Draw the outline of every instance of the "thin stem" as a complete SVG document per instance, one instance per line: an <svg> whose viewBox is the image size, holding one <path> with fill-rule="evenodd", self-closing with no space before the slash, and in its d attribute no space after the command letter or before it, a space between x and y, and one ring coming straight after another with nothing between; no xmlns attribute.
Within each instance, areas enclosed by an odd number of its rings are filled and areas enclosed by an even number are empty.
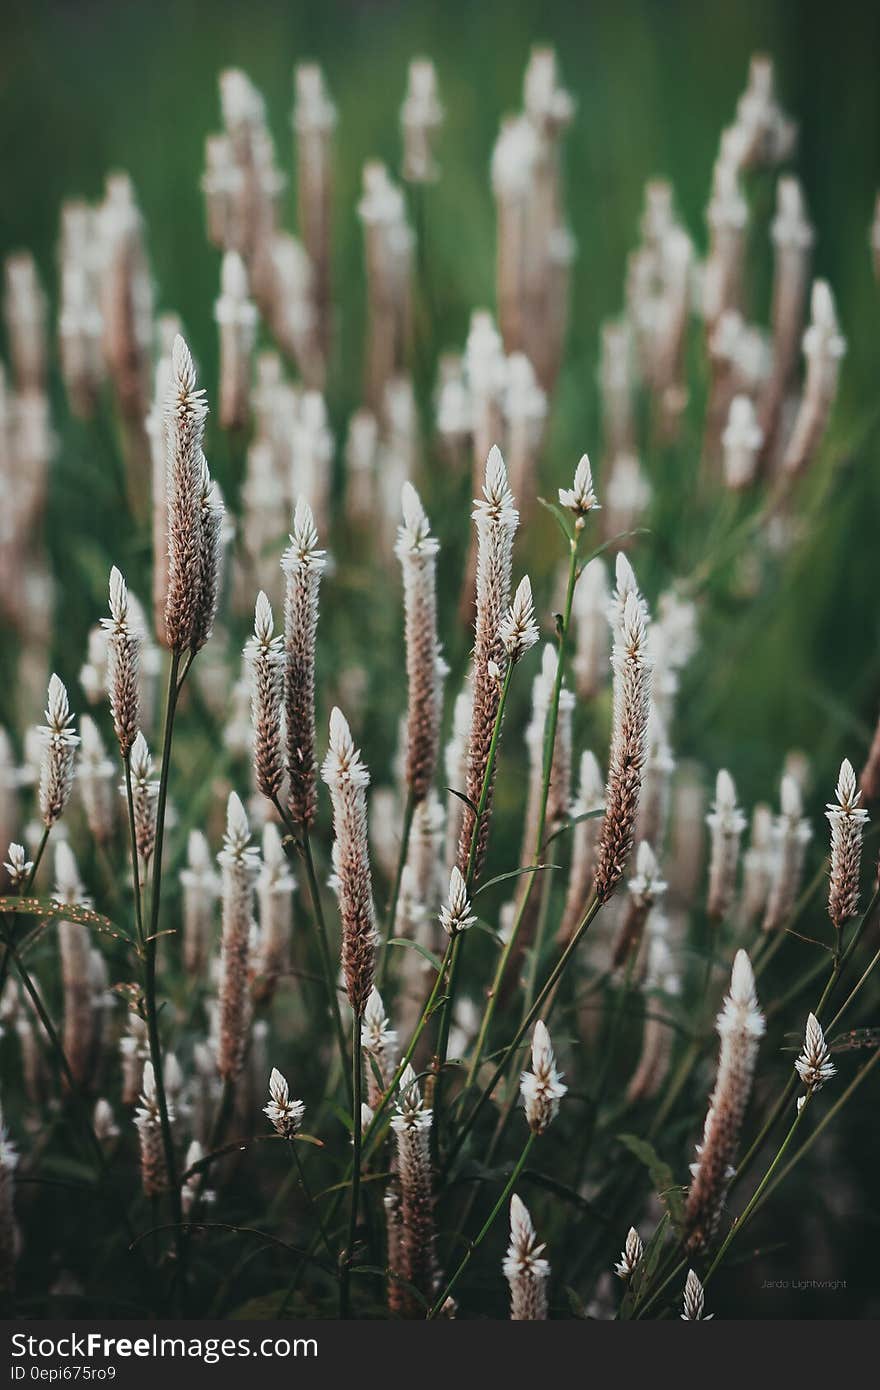
<svg viewBox="0 0 880 1390"><path fill-rule="evenodd" d="M737 1234L743 1230L758 1204L760 1198L779 1166L795 1135L812 1097L808 1094L798 1112L781 1146L741 1215L735 1220L702 1281L704 1288L720 1264Z"/></svg>
<svg viewBox="0 0 880 1390"><path fill-rule="evenodd" d="M175 1234L179 1270L182 1276L185 1256L185 1238L181 1198L174 1145L165 1090L156 998L157 936L160 915L163 848L174 719L180 687L178 680L181 652L175 649L171 655L157 806L149 934L145 943L145 1009L151 1059L153 1065L160 1122Z"/></svg>
<svg viewBox="0 0 880 1390"><path fill-rule="evenodd" d="M380 991L384 985L388 967L388 946L394 935L398 907L403 873L406 865L416 804L412 788L408 788L402 827L401 842L394 881L387 911L387 928L379 969L378 987Z"/></svg>
<svg viewBox="0 0 880 1390"><path fill-rule="evenodd" d="M474 880L478 843L493 781L495 765L503 720L515 663L509 661L505 670L477 808L470 843L465 880L466 889L469 893ZM434 1134L439 1137L439 1117L437 1109L440 1088L440 1079L446 1064L450 1023L454 1010L454 996L458 972L457 966L461 949L455 937L453 947L449 987L442 1009L435 1068L437 1079L434 1116Z"/></svg>
<svg viewBox="0 0 880 1390"><path fill-rule="evenodd" d="M500 1060L487 1085L483 1088L475 1105L460 1129L447 1161L447 1168L461 1150L465 1139L486 1102L506 1070L509 1060L534 1020L538 1017L545 1000L559 981L585 933L602 906L595 897L591 901L582 920L535 1000L534 1004L523 1019L513 1038L503 1051Z"/></svg>
<svg viewBox="0 0 880 1390"><path fill-rule="evenodd" d="M514 1186L526 1162L536 1137L535 1132L530 1132L524 1148L491 1212L477 1236L468 1249L455 1272L428 1314L428 1320L433 1320L441 1311L457 1282L469 1263L474 1253L490 1230Z"/></svg>
<svg viewBox="0 0 880 1390"><path fill-rule="evenodd" d="M362 1103L362 1064L361 1015L353 1012L352 1037L353 1151L348 1238L340 1280L340 1318L345 1320L349 1315L350 1278L356 1240L361 1173L362 1127L361 1107Z"/></svg>
<svg viewBox="0 0 880 1390"><path fill-rule="evenodd" d="M123 758L131 857L134 891L136 928L140 951L143 953L145 948L140 871L135 823L131 769L129 751Z"/></svg>
<svg viewBox="0 0 880 1390"><path fill-rule="evenodd" d="M23 897L30 893L48 842L51 831L51 825L45 825L42 832L41 837L30 872L26 880L19 888L17 896ZM9 970L11 957L8 945L0 965L0 994L4 988ZM15 917L13 913L11 922L8 915L3 916L4 930L9 932L9 939L14 942L15 938Z"/></svg>
<svg viewBox="0 0 880 1390"><path fill-rule="evenodd" d="M347 1065L348 1048L341 1013L332 957L308 828L304 824L298 826L292 822L282 806L277 796L272 796L272 802L278 814L305 866L313 917L315 925L329 1010L336 1037L349 1100L351 1096ZM283 846L288 859L295 862L289 841L283 841Z"/></svg>
<svg viewBox="0 0 880 1390"><path fill-rule="evenodd" d="M809 1137L773 1181L765 1193L761 1204L766 1200L817 1141L826 1127L838 1113L880 1060L880 1050L878 1050L870 1060L859 1071L832 1107L831 1106Z"/></svg>
<svg viewBox="0 0 880 1390"><path fill-rule="evenodd" d="M322 906L308 828L302 826L302 845L310 896L324 975L330 1013L337 1039L343 1074L347 1077L347 1047L327 929ZM346 1079L349 1100L352 1094L351 1089Z"/></svg>
<svg viewBox="0 0 880 1390"><path fill-rule="evenodd" d="M304 1168L295 1139L291 1139L289 1143L295 1162L301 1187L306 1198L315 1215L318 1228L326 1250L332 1263L335 1259L319 1208L316 1203L312 1194L306 1177Z"/></svg>
<svg viewBox="0 0 880 1390"><path fill-rule="evenodd" d="M534 866L523 887L513 927L498 961L467 1076L467 1084L471 1085L476 1077L493 1018L503 980L518 939L535 880L542 864L547 809L558 719L558 713L564 670L564 657L570 625L574 590L578 575L578 537L570 541L569 567L564 610L558 632L558 658L552 694L545 725L542 778L542 791L536 828L533 860Z"/></svg>
<svg viewBox="0 0 880 1390"><path fill-rule="evenodd" d="M846 948L834 963L822 994L813 1012L820 1023L822 1013L837 983L838 979L859 941L867 924L873 916L880 901L880 888L875 892L862 918L854 931ZM798 1076L793 1070L770 1114L738 1167L730 1187L736 1186L751 1164L784 1110L798 1084ZM857 992L858 986L847 1001L847 1006Z"/></svg>

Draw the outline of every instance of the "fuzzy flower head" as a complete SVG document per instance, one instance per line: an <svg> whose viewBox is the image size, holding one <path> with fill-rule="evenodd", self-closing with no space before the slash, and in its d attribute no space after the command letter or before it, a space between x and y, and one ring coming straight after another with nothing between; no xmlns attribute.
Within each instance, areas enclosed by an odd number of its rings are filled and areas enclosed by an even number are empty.
<svg viewBox="0 0 880 1390"><path fill-rule="evenodd" d="M864 828L868 818L867 811L858 804L861 797L852 765L845 759L841 765L836 791L837 803L827 805L826 814L831 830L831 859L829 905L829 914L835 927L839 929L859 912L859 879Z"/></svg>
<svg viewBox="0 0 880 1390"><path fill-rule="evenodd" d="M73 719L65 686L54 672L49 681L45 724L40 730L43 745L40 771L39 798L41 817L45 826L52 826L61 816L68 802L73 783L75 750L80 740L71 727Z"/></svg>
<svg viewBox="0 0 880 1390"><path fill-rule="evenodd" d="M690 1269L687 1276L683 1299L683 1311L681 1315L681 1320L710 1320L714 1315L704 1315L704 1289L694 1270Z"/></svg>
<svg viewBox="0 0 880 1390"><path fill-rule="evenodd" d="M493 445L487 457L482 499L474 499L474 516L477 521L484 519L509 525L515 527L518 517L508 479L507 470L500 450L497 445Z"/></svg>
<svg viewBox="0 0 880 1390"><path fill-rule="evenodd" d="M628 887L630 894L638 906L651 907L666 891L667 885L662 876L654 851L647 841L641 841L636 854L636 874L629 880Z"/></svg>
<svg viewBox="0 0 880 1390"><path fill-rule="evenodd" d="M10 843L7 852L7 859L4 866L8 873L12 886L17 887L23 883L33 869L33 863L27 859L26 850L22 845L15 843Z"/></svg>
<svg viewBox="0 0 880 1390"><path fill-rule="evenodd" d="M457 866L453 866L450 877L448 897L440 912L440 922L447 934L452 936L470 927L477 919L471 912L471 907L464 878Z"/></svg>
<svg viewBox="0 0 880 1390"><path fill-rule="evenodd" d="M521 1077L521 1093L529 1126L535 1134L543 1134L557 1114L560 1100L566 1093L568 1088L562 1084L561 1075L556 1069L555 1058L549 1034L544 1022L540 1020L535 1023L532 1042L532 1072L524 1072Z"/></svg>
<svg viewBox="0 0 880 1390"><path fill-rule="evenodd" d="M736 952L731 977L730 989L717 1020L717 1031L723 1038L726 1034L736 1031L757 1040L762 1036L765 1030L765 1021L758 1004L753 971L749 957L745 951L741 949Z"/></svg>
<svg viewBox="0 0 880 1390"><path fill-rule="evenodd" d="M233 791L229 796L227 806L227 820L223 846L217 857L221 867L233 870L242 868L255 875L259 869L259 850L250 843L250 829L245 809L238 795Z"/></svg>
<svg viewBox="0 0 880 1390"><path fill-rule="evenodd" d="M501 621L499 629L499 638L512 662L517 662L539 641L539 630L535 619L531 585L528 576L524 576L518 586L511 604Z"/></svg>
<svg viewBox="0 0 880 1390"><path fill-rule="evenodd" d="M582 526L587 512L600 509L594 489L589 458L585 452L578 463L572 489L559 489L558 496L560 505L570 510L574 513L578 523Z"/></svg>
<svg viewBox="0 0 880 1390"><path fill-rule="evenodd" d="M395 552L402 561L407 555L424 556L435 555L439 549L439 543L430 533L430 523L415 487L408 481L403 484L401 495L401 504L403 516L403 523L398 529Z"/></svg>
<svg viewBox="0 0 880 1390"><path fill-rule="evenodd" d="M515 1192L511 1197L510 1208L510 1244L504 1264L504 1271L509 1279L527 1268L532 1272L545 1273L549 1270L548 1262L540 1257L546 1244L538 1244L535 1229L527 1208Z"/></svg>
<svg viewBox="0 0 880 1390"><path fill-rule="evenodd" d="M814 1014L810 1013L807 1021L804 1046L802 1051L795 1063L795 1068L808 1093L817 1091L836 1074L836 1068L830 1059L830 1055L822 1028Z"/></svg>
<svg viewBox="0 0 880 1390"><path fill-rule="evenodd" d="M391 1120L392 1127L398 1134L408 1130L424 1130L430 1128L433 1113L424 1106L416 1075L410 1063L400 1076L395 1114Z"/></svg>
<svg viewBox="0 0 880 1390"><path fill-rule="evenodd" d="M377 988L373 985L365 1007L362 1022L362 1045L371 1056L382 1057L397 1047L397 1033L391 1027L381 995Z"/></svg>
<svg viewBox="0 0 880 1390"><path fill-rule="evenodd" d="M620 1279L627 1280L633 1274L643 1256L643 1243L634 1227L630 1227L620 1260L615 1267L615 1273Z"/></svg>
<svg viewBox="0 0 880 1390"><path fill-rule="evenodd" d="M322 779L332 788L341 789L347 786L365 788L369 783L369 773L356 747L347 721L338 707L334 707L330 714L328 751L322 766Z"/></svg>
<svg viewBox="0 0 880 1390"><path fill-rule="evenodd" d="M273 1066L269 1081L269 1103L262 1109L277 1132L289 1140L297 1133L301 1125L305 1109L303 1101L290 1099L288 1082L281 1072Z"/></svg>

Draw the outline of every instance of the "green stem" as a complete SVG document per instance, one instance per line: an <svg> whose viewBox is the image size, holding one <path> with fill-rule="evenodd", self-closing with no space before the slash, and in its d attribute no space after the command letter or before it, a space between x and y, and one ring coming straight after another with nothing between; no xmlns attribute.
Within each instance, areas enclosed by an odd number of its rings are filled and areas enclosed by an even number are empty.
<svg viewBox="0 0 880 1390"><path fill-rule="evenodd" d="M788 1175L805 1154L810 1150L827 1126L842 1108L880 1060L880 1050L878 1050L870 1060L859 1071L835 1103L826 1113L809 1137L767 1189L762 1200L767 1200L774 1190Z"/></svg>
<svg viewBox="0 0 880 1390"><path fill-rule="evenodd" d="M388 946L394 934L403 873L406 865L416 804L411 787L407 792L402 829L401 842L394 881L388 907L386 938L383 947L379 970L378 986L381 992L386 979L388 966Z"/></svg>
<svg viewBox="0 0 880 1390"><path fill-rule="evenodd" d="M570 625L574 591L578 575L578 537L569 541L569 564L565 603L558 634L558 657L553 689L545 725L542 778L542 790L534 844L533 868L523 886L512 930L498 961L467 1076L466 1085L473 1085L482 1058L500 992L501 985L517 942L535 880L540 869L544 846L545 828L561 691L564 673L564 657Z"/></svg>
<svg viewBox="0 0 880 1390"><path fill-rule="evenodd" d="M433 1320L439 1314L473 1255L488 1233L510 1194L526 1162L536 1137L535 1132L530 1132L524 1148L491 1212L477 1236L468 1249L452 1277L428 1314L428 1320Z"/></svg>
<svg viewBox="0 0 880 1390"><path fill-rule="evenodd" d="M46 825L43 829L39 845L28 878L19 888L17 896L22 897L30 893L41 861L46 848L51 830L51 826ZM0 994L4 988L9 971L11 957L8 944L0 964ZM9 933L8 940L15 942L15 917L13 913L11 922L8 914L3 916L4 931Z"/></svg>
<svg viewBox="0 0 880 1390"><path fill-rule="evenodd" d="M597 899L593 897L582 920L539 993L532 1007L524 1017L513 1038L503 1051L500 1060L487 1085L483 1088L475 1105L460 1129L447 1160L447 1169L459 1152L478 1115L506 1070L509 1060L534 1020L538 1017L545 1000L559 981L582 938L602 906Z"/></svg>
<svg viewBox="0 0 880 1390"><path fill-rule="evenodd" d="M135 916L138 941L141 954L145 949L145 942L142 907L142 890L141 886L134 812L133 794L130 759L130 751L123 758L132 870L135 902Z"/></svg>
<svg viewBox="0 0 880 1390"><path fill-rule="evenodd" d="M808 1094L778 1151L741 1215L736 1219L702 1280L704 1288L722 1261L727 1251L735 1238L746 1226L758 1204L761 1196L780 1164L793 1139L811 1100L812 1095Z"/></svg>
<svg viewBox="0 0 880 1390"><path fill-rule="evenodd" d="M485 816L493 781L494 771L501 731L515 662L509 661L505 670L476 813L472 832L465 877L466 888L469 894L473 884L480 831ZM461 948L455 943L450 972L450 982L446 997L443 1003L435 1064L438 1091L440 1087L440 1078L445 1067L451 1019L454 1011L454 996L458 973L457 966ZM439 1135L438 1116L435 1108L434 1127L435 1136Z"/></svg>
<svg viewBox="0 0 880 1390"><path fill-rule="evenodd" d="M303 1163L300 1157L295 1139L291 1139L289 1143L295 1162L301 1187L306 1198L315 1215L316 1222L324 1245L331 1262L335 1264L335 1258L321 1214L312 1194L306 1177Z"/></svg>
<svg viewBox="0 0 880 1390"><path fill-rule="evenodd" d="M362 1065L361 1016L354 1011L352 1029L352 1085L353 1151L348 1240L343 1262L340 1283L340 1319L346 1319L349 1315L350 1293L350 1279L356 1239L360 1188L362 1144Z"/></svg>
<svg viewBox="0 0 880 1390"><path fill-rule="evenodd" d="M156 1087L156 1094L175 1233L179 1274L183 1277L185 1257L185 1237L180 1189L173 1138L165 1089L156 997L157 949L161 899L163 846L175 711L180 688L178 681L181 652L175 649L171 654L157 806L149 932L145 944L145 1009L150 1051Z"/></svg>
<svg viewBox="0 0 880 1390"><path fill-rule="evenodd" d="M813 1012L820 1023L822 1013L846 964L856 948L867 924L873 916L880 901L880 888L874 894L862 918L854 931L846 948L834 963L822 994ZM783 1112L799 1082L796 1072L792 1070L787 1082L767 1119L738 1167L730 1188L737 1185L749 1167ZM858 985L846 1002L847 1006L859 989ZM868 971L863 978L867 978Z"/></svg>
<svg viewBox="0 0 880 1390"><path fill-rule="evenodd" d="M347 1047L326 923L323 912L309 833L304 825L302 838L303 854L322 964L331 1019L336 1034L343 1074L346 1078L346 1083L349 1099L351 1099L351 1090L347 1078Z"/></svg>

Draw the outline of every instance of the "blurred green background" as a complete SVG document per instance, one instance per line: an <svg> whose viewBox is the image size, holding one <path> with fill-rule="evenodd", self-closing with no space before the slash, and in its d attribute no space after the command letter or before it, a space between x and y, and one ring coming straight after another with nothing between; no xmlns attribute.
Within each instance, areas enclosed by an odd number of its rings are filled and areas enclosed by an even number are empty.
<svg viewBox="0 0 880 1390"><path fill-rule="evenodd" d="M424 52L436 62L446 116L439 147L443 178L427 195L425 254L437 307L436 349L462 346L471 309L494 299L494 215L487 168L500 117L520 104L523 69L533 42L552 42L579 109L565 146L569 218L578 243L569 342L542 467L547 488L567 481L582 450L601 453L595 379L599 323L621 307L625 258L636 238L644 182L657 173L672 179L682 217L701 249L711 169L722 128L731 120L754 50L774 56L782 105L801 123L795 162L817 232L814 272L830 279L849 346L833 428L803 492L809 524L803 543L752 604L741 605L720 592L702 614L702 648L686 677L674 741L678 754L732 769L745 804L774 797L785 752L799 746L813 759L816 862L825 844L818 817L843 753L861 762L880 700L878 316L880 293L872 273L867 237L880 176L880 5L799 0L537 3L531 0L296 4L279 0L29 4L6 0L0 20L0 253L28 245L53 287L59 203L67 196L99 197L107 170L129 170L146 217L159 307L180 312L211 393L216 384L215 301L220 258L206 243L199 187L205 134L219 127L217 73L227 65L242 66L265 95L282 167L292 170L290 115L292 65L310 57L322 62L338 110L335 259L341 349L329 399L338 434L359 399L364 295L361 229L355 214L363 161L377 156L400 169L399 110L409 58ZM147 592L148 540L120 521L114 454L104 435L71 424L56 389L60 450L55 465L48 537L57 579L55 660L73 686L88 627L103 610L108 554ZM817 1170L779 1206L780 1238L797 1240L775 1275L797 1278L797 1260L834 1241L823 1267L849 1290L761 1293L756 1283L768 1265L744 1267L743 1302L765 1316L877 1314L876 1269L866 1250L879 1226L876 1101L853 1115L834 1155L835 1200L826 1192L828 1221L804 1210ZM327 667L370 652L372 694L363 718L367 758L381 768L393 748L401 691L399 610L354 587L351 607L323 637ZM664 527L641 539L633 560L650 596L706 556L707 528L663 506ZM684 504L700 432L697 419L669 457L644 459L658 494L668 485ZM547 580L558 559L553 524L536 517L520 553ZM450 508L434 520L443 543L457 539L444 560L453 610L465 515ZM522 771L501 776L500 809L512 813L500 845L515 848ZM767 321L770 260L765 241L754 253L752 313ZM220 440L211 463L226 488L236 479ZM449 643L459 676L467 643L461 633ZM757 212L766 224L772 189L757 189ZM6 651L0 718L11 705ZM726 1316L735 1316L738 1296L732 1275ZM291 188L286 225L294 226Z"/></svg>

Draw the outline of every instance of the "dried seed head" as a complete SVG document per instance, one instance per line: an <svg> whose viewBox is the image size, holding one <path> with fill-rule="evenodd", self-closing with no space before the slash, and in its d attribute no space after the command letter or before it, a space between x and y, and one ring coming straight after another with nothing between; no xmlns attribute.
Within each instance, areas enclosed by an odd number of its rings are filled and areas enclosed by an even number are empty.
<svg viewBox="0 0 880 1390"><path fill-rule="evenodd" d="M369 774L354 744L347 721L337 707L331 712L329 747L322 768L322 776L331 793L334 829L338 848L337 870L340 912L342 923L342 961L349 1001L356 1015L361 1018L373 985L377 936L375 927L369 855L365 788L369 783Z"/></svg>
<svg viewBox="0 0 880 1390"><path fill-rule="evenodd" d="M694 1270L690 1269L687 1276L683 1299L683 1311L681 1315L681 1320L710 1320L714 1315L704 1315L704 1289Z"/></svg>
<svg viewBox="0 0 880 1390"><path fill-rule="evenodd" d="M717 774L714 804L706 819L711 831L711 849L707 911L716 921L725 918L732 904L736 885L736 876L741 837L746 825L746 819L737 805L736 790L730 774L722 768Z"/></svg>
<svg viewBox="0 0 880 1390"><path fill-rule="evenodd" d="M764 931L774 930L782 926L794 907L802 879L806 847L812 834L809 822L803 818L803 805L800 785L794 776L787 774L782 779L780 794L781 812L774 825L773 834L774 871L762 925Z"/></svg>
<svg viewBox="0 0 880 1390"><path fill-rule="evenodd" d="M697 1149L697 1161L692 1167L693 1180L690 1187L685 1213L688 1249L704 1250L717 1229L733 1169L743 1119L750 1095L759 1041L766 1026L758 1005L752 968L747 954L740 949L735 956L730 989L716 1024L721 1041L718 1070L715 1087L709 1101L701 1145Z"/></svg>
<svg viewBox="0 0 880 1390"><path fill-rule="evenodd" d="M183 893L183 915L184 931L183 944L184 962L188 975L201 976L207 970L212 950L214 904L220 892L220 883L212 862L210 848L203 833L194 829L188 836L187 865L179 874Z"/></svg>
<svg viewBox="0 0 880 1390"><path fill-rule="evenodd" d="M246 814L238 796L234 792L229 795L224 846L217 858L222 870L222 943L219 1024L217 1065L222 1078L232 1081L238 1076L243 1065L246 1040L250 1019L250 1005L248 984L250 937L253 914L254 885L259 868L259 852L250 842L250 831Z"/></svg>
<svg viewBox="0 0 880 1390"><path fill-rule="evenodd" d="M433 1201L431 1183L430 1134L432 1123L432 1110L424 1106L414 1071L409 1063L400 1078L396 1108L391 1123L396 1138L397 1166L400 1188L400 1267L394 1271L412 1284L426 1300L435 1293L436 1269L434 1246ZM400 1290L403 1311L410 1317L423 1316L423 1308L404 1290Z"/></svg>
<svg viewBox="0 0 880 1390"><path fill-rule="evenodd" d="M396 1069L399 1051L397 1033L391 1026L379 991L373 986L364 1009L361 1031L362 1046L375 1062L380 1075L383 1087L387 1087L393 1078ZM381 1091L370 1067L368 1073L370 1106L376 1107L381 1097Z"/></svg>
<svg viewBox="0 0 880 1390"><path fill-rule="evenodd" d="M70 796L75 772L75 751L80 740L71 727L72 719L66 688L54 672L49 681L47 707L45 712L46 724L40 728L42 747L39 788L39 801L41 817L47 827L54 825L63 813Z"/></svg>
<svg viewBox="0 0 880 1390"><path fill-rule="evenodd" d="M613 714L605 815L602 827L595 880L599 902L607 901L623 874L635 837L644 766L647 754L651 695L650 664L647 659L645 621L642 601L634 588L627 588L612 656L614 676ZM621 592L621 574L619 570L617 589Z"/></svg>
<svg viewBox="0 0 880 1390"><path fill-rule="evenodd" d="M573 487L569 489L559 489L558 494L560 505L573 511L576 517L581 523L587 512L600 509L594 489L589 457L584 453L579 462L574 477Z"/></svg>
<svg viewBox="0 0 880 1390"><path fill-rule="evenodd" d="M561 1097L566 1093L568 1088L561 1081L561 1074L556 1070L554 1054L548 1031L543 1021L538 1020L534 1028L531 1053L532 1071L522 1073L520 1088L528 1124L534 1134L543 1134L557 1114Z"/></svg>
<svg viewBox="0 0 880 1390"><path fill-rule="evenodd" d="M155 843L156 822L159 782L153 778L153 760L143 734L139 730L133 743L129 755L136 844L141 859L145 862L151 857ZM120 787L121 794L127 797L127 786L124 781Z"/></svg>
<svg viewBox="0 0 880 1390"><path fill-rule="evenodd" d="M473 704L466 791L472 806L479 805L500 699L500 676L507 658L499 633L502 618L509 601L513 541L519 518L508 483L507 472L499 449L493 445L487 458L483 499L476 500L473 516L477 532L476 615L473 670ZM457 863L463 874L468 872L475 815L470 806L465 806L462 816ZM490 785L484 817L478 830L473 872L474 881L478 876L485 856L492 797Z"/></svg>
<svg viewBox="0 0 880 1390"><path fill-rule="evenodd" d="M406 780L416 803L424 801L432 784L438 755L441 711L441 687L436 675L439 652L436 594L436 561L439 545L430 534L430 525L415 489L407 481L402 488L403 525L399 529L395 550L402 567L404 586L408 703L406 737L407 757Z"/></svg>
<svg viewBox="0 0 880 1390"><path fill-rule="evenodd" d="M315 739L315 650L320 582L326 563L325 552L318 547L318 535L311 509L304 498L297 500L290 543L281 561L286 580L285 613L285 704L290 813L295 822L308 826L313 823L317 807Z"/></svg>
<svg viewBox="0 0 880 1390"><path fill-rule="evenodd" d="M615 1274L623 1280L629 1279L643 1257L643 1244L635 1228L630 1227L620 1260L615 1267Z"/></svg>
<svg viewBox="0 0 880 1390"><path fill-rule="evenodd" d="M168 586L165 617L166 637L170 646L179 651L191 649L196 640L202 602L202 494L203 490L202 443L207 410L204 391L197 388L197 379L192 355L179 333L172 344L171 377L165 408L165 438L168 506Z"/></svg>
<svg viewBox="0 0 880 1390"><path fill-rule="evenodd" d="M846 759L842 762L836 792L837 804L829 803L825 812L831 828L831 856L829 906L829 915L835 928L839 931L846 922L859 913L859 876L864 828L868 818L867 811L858 804L861 798L852 766Z"/></svg>
<svg viewBox="0 0 880 1390"><path fill-rule="evenodd" d="M535 620L531 584L528 576L524 576L518 586L511 604L502 619L499 630L499 637L510 661L516 664L539 640L539 629Z"/></svg>
<svg viewBox="0 0 880 1390"><path fill-rule="evenodd" d="M88 715L83 715L80 723L81 739L81 749L78 771L79 792L90 831L99 843L104 844L112 838L116 819L115 781L116 771L114 764L107 756L103 740L95 723Z"/></svg>
<svg viewBox="0 0 880 1390"><path fill-rule="evenodd" d="M807 1021L804 1046L794 1065L799 1077L809 1093L817 1091L836 1074L836 1069L830 1058L830 1054L822 1028L814 1014L810 1013Z"/></svg>
<svg viewBox="0 0 880 1390"><path fill-rule="evenodd" d="M110 571L109 590L110 619L102 619L102 625L107 633L107 685L116 736L123 758L129 753L137 733L139 712L139 670L141 641L132 621L126 584L121 572L114 566Z"/></svg>
<svg viewBox="0 0 880 1390"><path fill-rule="evenodd" d="M273 1067L269 1080L269 1102L263 1109L276 1131L286 1139L292 1139L300 1128L306 1107L301 1100L290 1100L288 1082L278 1069Z"/></svg>
<svg viewBox="0 0 880 1390"><path fill-rule="evenodd" d="M636 854L636 875L629 880L627 887L634 903L641 908L650 908L666 893L667 885L663 879L655 853L647 841L641 841Z"/></svg>
<svg viewBox="0 0 880 1390"><path fill-rule="evenodd" d="M245 647L244 654L250 668L251 684L251 705L254 734L253 759L256 784L259 791L272 801L276 797L283 781L282 730L281 714L283 697L284 673L283 636L275 636L272 609L266 594L261 590L256 600L254 634Z"/></svg>
<svg viewBox="0 0 880 1390"><path fill-rule="evenodd" d="M547 1297L546 1286L550 1271L549 1262L541 1256L546 1246L538 1242L534 1226L527 1208L515 1192L510 1201L510 1241L502 1268L510 1286L512 1320L542 1320L547 1318Z"/></svg>
<svg viewBox="0 0 880 1390"><path fill-rule="evenodd" d="M472 913L465 880L456 865L451 869L448 897L440 912L440 923L449 936L453 936L471 926L478 919Z"/></svg>

